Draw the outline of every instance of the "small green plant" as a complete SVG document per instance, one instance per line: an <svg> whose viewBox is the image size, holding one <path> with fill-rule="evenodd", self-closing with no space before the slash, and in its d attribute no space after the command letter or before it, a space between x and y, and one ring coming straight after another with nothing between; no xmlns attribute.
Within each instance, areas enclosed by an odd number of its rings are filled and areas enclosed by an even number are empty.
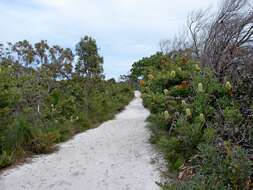
<svg viewBox="0 0 253 190"><path fill-rule="evenodd" d="M12 153L8 153L5 151L3 151L0 156L0 168L3 168L8 166L12 164L13 160L13 155Z"/></svg>
<svg viewBox="0 0 253 190"><path fill-rule="evenodd" d="M224 113L225 121L232 124L237 125L238 125L242 122L243 118L243 117L239 109L235 107L226 107L224 111Z"/></svg>

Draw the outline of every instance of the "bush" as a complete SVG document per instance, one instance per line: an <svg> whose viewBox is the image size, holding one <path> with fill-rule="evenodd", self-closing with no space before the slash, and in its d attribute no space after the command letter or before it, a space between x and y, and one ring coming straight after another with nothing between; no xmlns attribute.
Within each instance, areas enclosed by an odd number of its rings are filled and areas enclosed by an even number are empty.
<svg viewBox="0 0 253 190"><path fill-rule="evenodd" d="M12 153L8 153L5 151L4 150L0 156L0 168L3 168L8 166L12 164L13 157Z"/></svg>
<svg viewBox="0 0 253 190"><path fill-rule="evenodd" d="M224 111L224 113L225 121L229 123L234 125L238 125L242 122L243 118L243 117L239 109L234 107L226 107Z"/></svg>
<svg viewBox="0 0 253 190"><path fill-rule="evenodd" d="M66 141L75 134L83 131L95 126L104 121L113 118L116 112L122 109L133 97L133 91L131 86L127 82L115 83L109 82L111 81L78 79L74 78L70 80L56 81L46 77L41 79L42 81L46 80L47 82L43 83L37 80L34 73L25 72L25 76L15 77L11 73L16 73L14 66L5 66L0 64L1 68L0 77L1 82L0 87L0 167L6 167L13 163L17 160L28 155L46 153L51 152L55 143ZM88 88L91 84L94 88ZM51 86L47 86L48 82Z"/></svg>
<svg viewBox="0 0 253 190"><path fill-rule="evenodd" d="M151 111L151 115L149 119L152 133L151 142L157 145L164 154L165 159L167 160L170 171L181 175L184 174L183 168L190 168L191 176L181 179L174 184L163 187L166 189L250 189L249 185L252 179L250 177L252 173L247 153L252 152L252 117L242 112L245 106L240 105L240 101L231 92L231 84L227 81L223 83L217 79L211 70L207 68L200 68L195 61L179 53L177 56L171 57L164 55L156 56L156 60L166 56L166 67L160 67L154 66L154 56L145 59L146 68L136 68L143 60L134 64L132 70L138 70L146 81L141 88L143 95L144 105ZM223 147L219 146L224 142L231 142ZM146 75L152 70L152 79Z"/></svg>

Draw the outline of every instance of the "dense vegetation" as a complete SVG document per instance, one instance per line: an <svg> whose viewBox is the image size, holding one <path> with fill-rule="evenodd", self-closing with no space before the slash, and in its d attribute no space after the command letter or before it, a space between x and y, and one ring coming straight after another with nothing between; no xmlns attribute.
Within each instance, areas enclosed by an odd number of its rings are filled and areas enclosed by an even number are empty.
<svg viewBox="0 0 253 190"><path fill-rule="evenodd" d="M33 45L26 41L21 41L14 44L8 43L8 46L1 45L0 52L0 168L5 167L29 155L52 152L54 144L67 140L76 133L80 132L95 126L105 120L113 118L114 114L124 107L134 95L130 86L127 82L116 83L114 79L109 80L105 80L103 74L103 59L98 53L98 49L95 40L89 37L83 37L76 47L76 55L69 49L62 48L59 46L49 46L46 41L42 41Z"/></svg>
<svg viewBox="0 0 253 190"><path fill-rule="evenodd" d="M220 83L209 69L201 69L197 63L189 58L179 54L174 58L159 53L149 58L146 58L134 64L133 69L133 73L140 72L144 78L140 82L145 106L151 110L152 114L149 119L151 123L152 137L152 142L158 145L164 153L167 160L170 171L180 171L179 179L186 179L194 174L193 180L179 189L225 189L242 187L246 187L249 183L251 171L250 162L246 155L252 151L241 147L238 145L252 145L252 118L242 112L240 102L233 95L233 88L230 82ZM247 130L243 131L239 130L247 124Z"/></svg>
<svg viewBox="0 0 253 190"><path fill-rule="evenodd" d="M151 142L155 144L161 149L168 164L169 171L177 174L177 178L174 183L162 185L164 189L194 190L253 189L253 183L252 179L253 127L252 80L252 29L253 17L244 13L246 1L227 0L214 18L210 23L204 23L206 34L203 38L201 43L196 43L199 30L190 30L194 39L190 40L178 49L167 47L165 52L160 52L134 63L131 74L131 78L140 84L144 105L152 112L149 120L152 133ZM228 31L230 25L236 30L239 23L237 18L247 18L247 22L240 23L241 30L235 31ZM216 21L222 18L223 22Z"/></svg>

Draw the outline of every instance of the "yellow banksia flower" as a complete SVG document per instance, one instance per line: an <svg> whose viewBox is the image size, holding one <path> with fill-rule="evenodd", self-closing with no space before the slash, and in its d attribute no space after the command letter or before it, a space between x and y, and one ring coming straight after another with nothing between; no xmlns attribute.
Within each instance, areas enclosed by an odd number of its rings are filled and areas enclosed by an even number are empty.
<svg viewBox="0 0 253 190"><path fill-rule="evenodd" d="M232 96L232 86L230 82L228 80L225 85L225 87L229 95Z"/></svg>
<svg viewBox="0 0 253 190"><path fill-rule="evenodd" d="M198 92L203 92L204 91L203 88L203 84L202 83L198 83L197 93Z"/></svg>
<svg viewBox="0 0 253 190"><path fill-rule="evenodd" d="M202 112L199 116L200 119L203 123L205 121L205 117L203 113Z"/></svg>
<svg viewBox="0 0 253 190"><path fill-rule="evenodd" d="M176 76L176 72L173 70L173 72L172 70L170 74L172 75L170 76L174 78Z"/></svg>
<svg viewBox="0 0 253 190"><path fill-rule="evenodd" d="M169 90L168 89L164 89L163 91L165 95L168 95L169 94Z"/></svg>
<svg viewBox="0 0 253 190"><path fill-rule="evenodd" d="M228 80L225 85L226 89L228 90L232 90L232 86L230 82Z"/></svg>
<svg viewBox="0 0 253 190"><path fill-rule="evenodd" d="M192 115L190 108L186 108L185 112L186 110L186 115L187 117L191 117Z"/></svg>
<svg viewBox="0 0 253 190"><path fill-rule="evenodd" d="M185 100L182 100L182 106L187 106L187 104Z"/></svg>
<svg viewBox="0 0 253 190"><path fill-rule="evenodd" d="M164 114L164 119L167 120L170 118L170 115L168 111L164 111L163 116Z"/></svg>
<svg viewBox="0 0 253 190"><path fill-rule="evenodd" d="M198 64L195 64L195 67L196 71L201 71L201 69Z"/></svg>
<svg viewBox="0 0 253 190"><path fill-rule="evenodd" d="M70 122L73 123L74 121L73 116L70 117Z"/></svg>

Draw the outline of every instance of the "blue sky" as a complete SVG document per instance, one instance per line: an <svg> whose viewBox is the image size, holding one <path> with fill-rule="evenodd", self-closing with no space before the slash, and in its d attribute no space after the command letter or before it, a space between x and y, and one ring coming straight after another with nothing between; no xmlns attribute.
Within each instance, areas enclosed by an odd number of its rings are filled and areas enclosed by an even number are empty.
<svg viewBox="0 0 253 190"><path fill-rule="evenodd" d="M218 0L0 0L1 21L0 42L13 42L25 39L35 42L45 38L51 44L58 44L64 47L69 47L73 49L82 36L86 35L90 35L95 38L102 54L104 58L104 68L107 79L113 77L117 78L122 74L127 74L131 67L132 63L159 50L159 41L165 39L171 38L180 31L185 23L187 16L190 11L217 5Z"/></svg>

